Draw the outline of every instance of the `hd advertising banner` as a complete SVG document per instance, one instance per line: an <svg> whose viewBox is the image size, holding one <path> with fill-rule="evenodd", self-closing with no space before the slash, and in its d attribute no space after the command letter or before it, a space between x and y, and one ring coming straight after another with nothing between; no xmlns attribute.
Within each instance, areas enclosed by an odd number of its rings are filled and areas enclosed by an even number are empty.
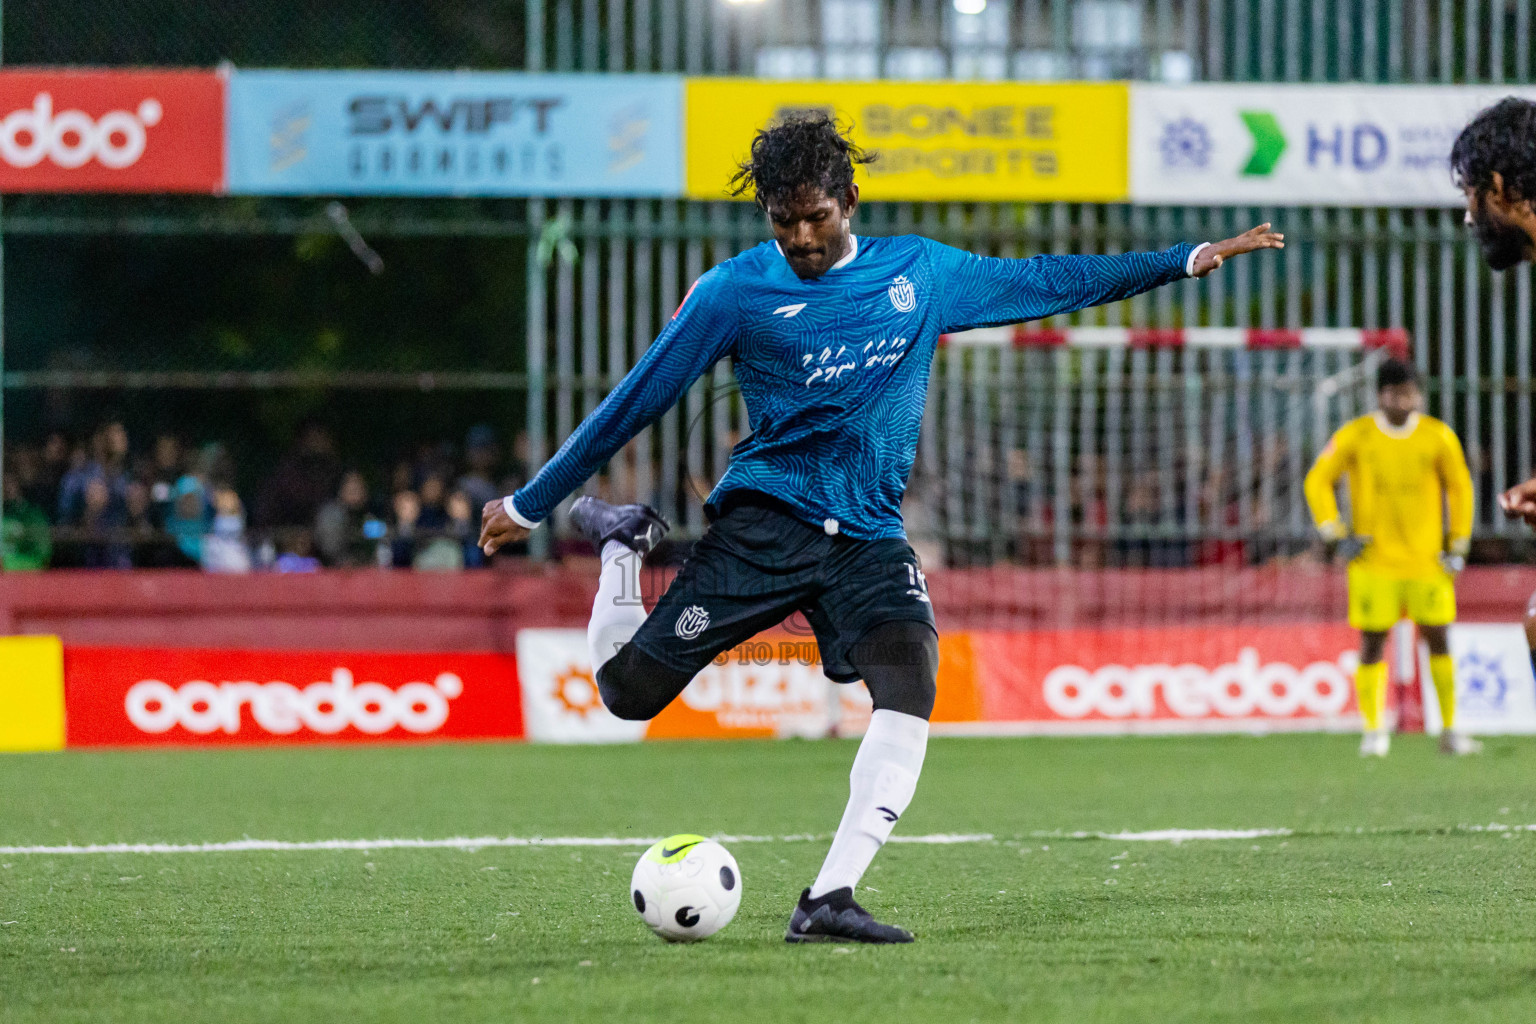
<svg viewBox="0 0 1536 1024"><path fill-rule="evenodd" d="M666 76L539 75L463 72L246 71L230 76L228 157L230 193L277 194L519 196L676 196L681 192L681 78Z"/></svg>
<svg viewBox="0 0 1536 1024"><path fill-rule="evenodd" d="M217 73L196 71L41 70L0 70L0 192L148 192L213 193L220 190L224 176L224 82Z"/></svg>
<svg viewBox="0 0 1536 1024"><path fill-rule="evenodd" d="M1499 87L1203 84L1176 86L1137 83L1131 86L1130 155L1132 201L1150 204L1256 204L1356 206L1457 206L1463 198L1451 179L1448 158L1453 141L1473 115L1510 93L1536 99L1536 89Z"/></svg>
<svg viewBox="0 0 1536 1024"><path fill-rule="evenodd" d="M523 732L514 657L488 653L442 653L312 652L86 647L69 646L64 651L67 746L117 746L347 743L520 738Z"/></svg>
<svg viewBox="0 0 1536 1024"><path fill-rule="evenodd" d="M758 130L787 115L821 110L849 125L858 144L879 152L878 160L860 169L858 179L867 200L1022 200L1121 201L1127 196L1127 87L1122 83L1060 84L936 82L776 82L723 79L689 79L686 92L687 196L700 199L719 199Z"/></svg>
<svg viewBox="0 0 1536 1024"><path fill-rule="evenodd" d="M1536 733L1536 679L1533 675L1529 647L1523 628L1520 624L1458 623L1450 628L1450 644L1456 670L1456 728L1475 735ZM1426 733L1437 735L1443 726L1429 671L1427 647L1421 646L1420 679L1422 683Z"/></svg>

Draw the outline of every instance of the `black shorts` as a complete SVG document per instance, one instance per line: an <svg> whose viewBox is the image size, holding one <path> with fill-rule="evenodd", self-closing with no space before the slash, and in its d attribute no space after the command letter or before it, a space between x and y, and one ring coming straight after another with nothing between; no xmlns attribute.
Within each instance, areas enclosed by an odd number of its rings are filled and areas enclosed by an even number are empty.
<svg viewBox="0 0 1536 1024"><path fill-rule="evenodd" d="M804 614L819 645L824 673L836 682L853 682L861 677L848 658L849 650L873 627L892 621L915 620L936 628L924 577L913 549L901 538L863 541L828 533L797 518L768 499L754 495L741 500L713 522L663 596L630 642L674 671L696 674L723 652L780 623L797 611Z"/></svg>

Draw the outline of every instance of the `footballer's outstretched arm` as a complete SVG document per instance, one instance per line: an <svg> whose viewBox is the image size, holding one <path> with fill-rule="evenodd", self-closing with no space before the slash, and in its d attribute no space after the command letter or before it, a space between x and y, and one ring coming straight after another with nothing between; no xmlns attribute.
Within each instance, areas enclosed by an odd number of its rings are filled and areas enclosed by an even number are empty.
<svg viewBox="0 0 1536 1024"><path fill-rule="evenodd" d="M1232 256L1263 249L1284 247L1283 237L1266 222L1234 238L1199 245L1184 243L1161 251L1106 255L1041 255L1025 259L986 258L936 243L930 243L934 270L942 282L947 299L942 312L945 330L1019 323L1117 301L1187 277L1205 277Z"/></svg>
<svg viewBox="0 0 1536 1024"><path fill-rule="evenodd" d="M483 511L480 544L487 554L522 538L631 439L678 401L687 388L732 349L736 334L736 302L728 266L719 266L700 278L664 330L620 382L584 420L532 480L508 498L488 503Z"/></svg>

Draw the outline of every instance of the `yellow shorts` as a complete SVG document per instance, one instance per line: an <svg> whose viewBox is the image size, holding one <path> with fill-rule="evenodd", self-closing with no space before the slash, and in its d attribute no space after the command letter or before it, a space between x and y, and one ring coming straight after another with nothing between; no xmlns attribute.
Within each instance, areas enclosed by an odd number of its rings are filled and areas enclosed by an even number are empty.
<svg viewBox="0 0 1536 1024"><path fill-rule="evenodd" d="M1366 632L1386 632L1402 618L1406 617L1421 626L1445 626L1453 622L1456 614L1454 583L1450 575L1440 570L1421 576L1402 579L1352 562L1348 568L1349 623L1352 628Z"/></svg>

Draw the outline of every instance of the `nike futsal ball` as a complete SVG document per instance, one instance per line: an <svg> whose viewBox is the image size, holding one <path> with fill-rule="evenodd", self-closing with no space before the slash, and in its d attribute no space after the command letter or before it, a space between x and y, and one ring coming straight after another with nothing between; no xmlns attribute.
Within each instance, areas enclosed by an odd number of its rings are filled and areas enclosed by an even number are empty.
<svg viewBox="0 0 1536 1024"><path fill-rule="evenodd" d="M742 884L739 870L733 856L720 844L696 835L674 835L650 847L637 862L631 880L631 901L646 925L667 941L682 942L702 940L717 932L732 920L740 904Z"/></svg>

